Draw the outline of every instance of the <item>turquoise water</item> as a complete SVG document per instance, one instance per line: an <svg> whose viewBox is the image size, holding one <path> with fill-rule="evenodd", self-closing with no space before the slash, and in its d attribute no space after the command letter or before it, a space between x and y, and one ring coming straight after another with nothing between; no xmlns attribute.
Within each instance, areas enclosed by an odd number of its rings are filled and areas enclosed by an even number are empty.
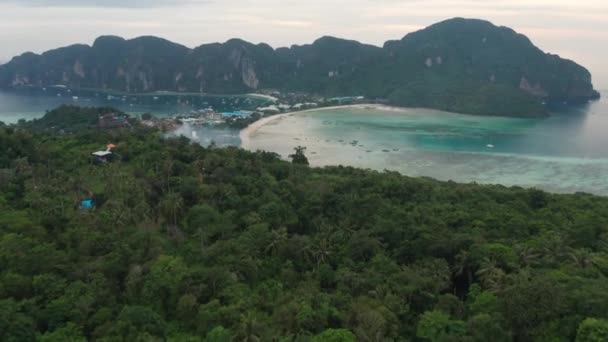
<svg viewBox="0 0 608 342"><path fill-rule="evenodd" d="M183 94L159 93L138 95L111 93L107 93L91 90L75 90L58 87L50 87L45 89L25 89L17 91L0 91L0 121L7 123L15 123L21 119L31 120L43 116L45 112L64 104L84 106L110 106L134 115L149 113L159 117L164 117L172 115L187 114L192 111L211 107L217 111L252 110L258 107L267 105L268 101L262 98L239 96L207 96L195 94ZM173 135L182 135L193 138L192 131L197 133L194 140L204 145L208 145L213 142L218 146L238 146L240 142L238 130L201 127L193 127L185 124Z"/></svg>
<svg viewBox="0 0 608 342"><path fill-rule="evenodd" d="M251 135L246 148L253 150L261 149L274 151L285 157L298 145L306 146L310 162L316 166L335 165L340 164L380 170L388 169L413 176L425 176L446 180L536 187L555 192L588 192L608 196L608 101L602 100L584 106L552 108L552 117L545 119L517 119L461 115L420 109L358 108L323 109L315 111L293 114L268 123Z"/></svg>
<svg viewBox="0 0 608 342"><path fill-rule="evenodd" d="M276 152L286 158L297 145L307 146L307 154L312 164L318 166L342 164L378 170L388 169L412 176L425 176L446 180L536 187L555 192L587 192L608 196L608 101L604 99L584 106L553 108L549 119L529 120L461 115L420 109L356 108L322 109L312 112L294 113L265 125L252 134L245 147L252 150L262 149ZM113 106L132 114L149 112L160 117L210 107L220 111L251 109L264 104L265 100L239 97L162 94L127 96L120 94L110 95L92 91L78 91L48 87L46 91L33 89L17 92L0 92L0 121L11 123L19 120L41 117L45 112L61 104L74 104L88 106ZM202 144L213 142L221 146L241 144L237 131L184 126L175 133L193 138Z"/></svg>
<svg viewBox="0 0 608 342"><path fill-rule="evenodd" d="M471 116L420 110L416 111L374 111L362 109L342 109L310 113L310 118L319 125L314 129L326 137L340 137L346 140L369 140L372 135L374 144L381 143L389 148L402 147L441 151L507 153L546 156L587 158L608 157L608 105L598 102L582 108L562 108L547 119L533 120Z"/></svg>
<svg viewBox="0 0 608 342"><path fill-rule="evenodd" d="M207 96L195 94L177 95L169 93L161 93L134 95L130 95L115 93L107 93L91 90L75 90L64 88L51 87L44 89L25 89L17 91L0 91L0 121L7 123L14 123L21 119L29 120L43 116L45 112L63 104L70 104L82 106L111 106L131 114L140 114L148 112L160 117L176 114L186 114L193 110L197 110L211 107L217 111L250 110L267 104L266 100L257 98L238 96Z"/></svg>

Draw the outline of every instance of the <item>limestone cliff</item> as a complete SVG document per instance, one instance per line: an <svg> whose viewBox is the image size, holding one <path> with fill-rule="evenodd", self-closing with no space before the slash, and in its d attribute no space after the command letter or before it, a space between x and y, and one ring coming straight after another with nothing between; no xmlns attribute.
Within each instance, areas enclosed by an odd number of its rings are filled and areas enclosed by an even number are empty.
<svg viewBox="0 0 608 342"><path fill-rule="evenodd" d="M495 26L487 21L455 18L407 35L401 40L387 42L382 48L331 37L320 38L312 44L275 49L265 44L252 44L236 38L223 43L206 44L192 49L155 37L142 37L130 40L109 36L99 37L92 46L75 45L46 52L41 55L27 53L14 58L7 64L0 66L0 87L44 86L61 84L71 87L101 88L136 93L162 90L215 93L241 93L264 89L308 92L327 96L344 95L364 95L371 98L386 98L396 105L419 106L461 111L476 114L525 116L542 114L541 102L583 102L600 97L593 87L590 72L574 62L541 51L526 37L508 28ZM494 97L507 98L520 108L515 115L509 112L509 106L499 105Z"/></svg>

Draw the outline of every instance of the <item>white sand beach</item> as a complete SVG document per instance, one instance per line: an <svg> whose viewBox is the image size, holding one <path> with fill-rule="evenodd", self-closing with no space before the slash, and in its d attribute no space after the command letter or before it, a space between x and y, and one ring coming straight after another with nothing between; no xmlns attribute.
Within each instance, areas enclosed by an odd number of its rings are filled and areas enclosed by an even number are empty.
<svg viewBox="0 0 608 342"><path fill-rule="evenodd" d="M310 165L316 167L343 165L380 171L391 170L410 176L421 176L466 183L470 182L535 187L554 192L586 192L604 195L608 193L605 175L608 171L608 157L600 142L608 141L602 128L602 115L587 115L584 122L570 119L577 114L556 115L548 119L540 120L464 115L425 109L386 107L372 104L321 108L266 117L254 123L240 132L241 147L251 151L262 150L274 152L287 161L296 146L304 146ZM583 133L594 136L593 140L583 139ZM568 144L563 144L565 137L577 137L567 139ZM594 126L586 120L593 120ZM601 104L595 103L597 109Z"/></svg>
<svg viewBox="0 0 608 342"><path fill-rule="evenodd" d="M263 118L251 124L240 131L241 148L248 149L251 147L250 141L250 137L258 131L262 127L274 121L283 119L292 115L309 112L315 112L325 110L338 109L353 108L374 110L395 111L403 111L408 109L403 108L374 104L358 104L354 105L350 105L316 108L279 114Z"/></svg>

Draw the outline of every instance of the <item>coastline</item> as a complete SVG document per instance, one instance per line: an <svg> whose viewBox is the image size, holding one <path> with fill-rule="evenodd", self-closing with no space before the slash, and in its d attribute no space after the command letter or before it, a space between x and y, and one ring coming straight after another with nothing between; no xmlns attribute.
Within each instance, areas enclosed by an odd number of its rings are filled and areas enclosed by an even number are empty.
<svg viewBox="0 0 608 342"><path fill-rule="evenodd" d="M369 103L367 104L361 104L343 105L313 108L309 109L278 114L266 117L254 122L239 132L239 137L241 141L240 147L249 150L251 136L264 126L274 121L283 119L291 115L309 112L315 112L325 110L351 108L360 109L389 111L392 112L398 112L406 114L410 111L414 111L418 112L423 111L429 113L435 113L459 115L478 117L478 115L454 113L429 108L407 107L399 107L380 104ZM520 118L508 118L511 119L518 119ZM522 120L528 120L526 119L519 119Z"/></svg>
<svg viewBox="0 0 608 342"><path fill-rule="evenodd" d="M159 90L150 92L128 92L111 89L96 88L78 87L74 87L58 84L57 85L41 86L29 86L6 88L0 88L0 90L7 91L16 91L24 89L30 89L41 90L45 88L50 89L61 89L103 94L103 95L120 96L136 96L141 97L164 96L190 96L227 98L231 97L238 98L253 98L272 102L276 102L278 99L272 96L258 93L244 93L228 94L212 93L190 92L168 91Z"/></svg>
<svg viewBox="0 0 608 342"><path fill-rule="evenodd" d="M278 114L266 117L263 118L254 122L239 132L239 137L241 141L240 147L244 149L249 149L251 136L264 126L274 121L283 119L291 115L324 110L348 108L369 109L391 111L402 111L414 108L404 108L375 104L356 104L352 105L347 105L315 108Z"/></svg>

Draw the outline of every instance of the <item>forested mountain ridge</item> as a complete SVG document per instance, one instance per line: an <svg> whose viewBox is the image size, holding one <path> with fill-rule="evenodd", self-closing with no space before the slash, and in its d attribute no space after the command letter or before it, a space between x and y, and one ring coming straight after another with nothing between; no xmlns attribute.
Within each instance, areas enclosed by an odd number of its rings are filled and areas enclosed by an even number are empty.
<svg viewBox="0 0 608 342"><path fill-rule="evenodd" d="M573 62L541 51L524 36L504 27L497 27L487 21L455 18L407 35L400 41L389 41L382 48L331 37L324 37L309 45L275 49L265 44L252 44L235 38L224 43L207 44L192 49L155 37L142 37L130 40L107 36L98 38L92 46L76 45L49 51L41 55L26 53L0 67L0 87L47 86L59 84L74 87L103 89L130 92L170 91L212 93L241 93L267 89L306 92L323 96L362 95L372 99L388 99L393 105L418 106L475 114L532 117L547 114L540 102L584 102L599 97L592 84L590 73L583 67Z"/></svg>
<svg viewBox="0 0 608 342"><path fill-rule="evenodd" d="M161 133L135 126L127 130L84 129L67 134L37 133L45 123L65 130L67 125L81 126L97 109L78 110L64 106L33 125L0 127L0 341L316 341L606 341L608 334L608 199L585 194L557 195L534 190L496 186L465 185L343 167L311 168L282 161L273 153L253 153L235 148L204 148L185 139L165 139ZM94 164L91 153L112 144L119 158L110 163ZM84 199L91 199L93 207L80 205Z"/></svg>

